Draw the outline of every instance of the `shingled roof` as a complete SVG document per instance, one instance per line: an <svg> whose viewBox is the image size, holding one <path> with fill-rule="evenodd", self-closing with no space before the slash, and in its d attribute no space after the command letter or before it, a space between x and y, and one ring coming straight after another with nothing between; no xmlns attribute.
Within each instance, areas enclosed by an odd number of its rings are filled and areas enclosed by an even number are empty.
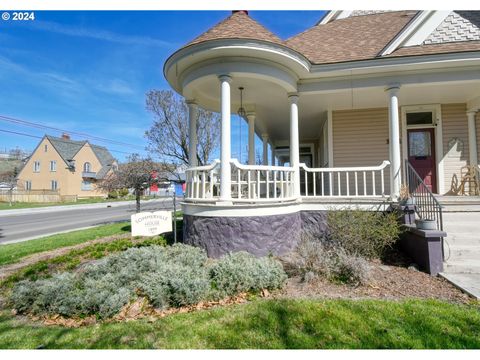
<svg viewBox="0 0 480 360"><path fill-rule="evenodd" d="M282 40L250 17L247 11L234 11L231 15L207 31L196 38L186 45L187 46L211 40L226 39L250 39L261 40L278 44L283 44Z"/></svg>
<svg viewBox="0 0 480 360"><path fill-rule="evenodd" d="M409 23L419 11L406 11L355 11L348 17L331 21L325 24L320 23L303 32L284 41L250 17L247 11L234 11L230 16L190 42L186 46L219 39L252 39L265 41L288 47L303 55L313 64L325 64L374 59L379 58L382 51ZM476 51L480 51L480 41L464 41L460 39L450 43L431 44L418 46L402 47L387 56L407 56Z"/></svg>
<svg viewBox="0 0 480 360"><path fill-rule="evenodd" d="M317 25L285 41L287 46L303 54L314 64L320 64L371 59L376 58L385 47L409 22L415 16L416 12L410 11L398 11L355 16L336 20L330 23Z"/></svg>
<svg viewBox="0 0 480 360"><path fill-rule="evenodd" d="M84 140L80 141L70 140L72 139L54 137L46 134L46 137L57 151L64 161L68 164L80 150L88 141ZM112 166L115 160L106 147L90 144L92 150L95 154L99 161L102 167L97 173L97 178L102 178L108 171Z"/></svg>

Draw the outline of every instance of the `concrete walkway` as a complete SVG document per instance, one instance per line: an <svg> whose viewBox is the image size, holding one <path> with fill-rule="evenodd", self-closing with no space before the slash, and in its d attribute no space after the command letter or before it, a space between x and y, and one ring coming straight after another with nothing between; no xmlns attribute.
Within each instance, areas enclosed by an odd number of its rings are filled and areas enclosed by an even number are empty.
<svg viewBox="0 0 480 360"><path fill-rule="evenodd" d="M480 212L478 211L479 201L466 198L472 202L468 203L464 198L458 198L454 201L443 203L443 223L447 236L444 240L445 261L444 266L444 271L440 275L465 292L480 299Z"/></svg>

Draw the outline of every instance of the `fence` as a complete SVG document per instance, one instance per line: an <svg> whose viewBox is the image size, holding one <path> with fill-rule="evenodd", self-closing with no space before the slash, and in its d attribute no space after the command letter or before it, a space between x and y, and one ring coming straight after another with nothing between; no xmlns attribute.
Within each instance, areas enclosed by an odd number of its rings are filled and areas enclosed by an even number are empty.
<svg viewBox="0 0 480 360"><path fill-rule="evenodd" d="M0 190L0 202L15 202L38 203L68 202L77 202L77 195L60 195L59 191L45 190L38 190L22 191L16 190L12 191L6 190Z"/></svg>

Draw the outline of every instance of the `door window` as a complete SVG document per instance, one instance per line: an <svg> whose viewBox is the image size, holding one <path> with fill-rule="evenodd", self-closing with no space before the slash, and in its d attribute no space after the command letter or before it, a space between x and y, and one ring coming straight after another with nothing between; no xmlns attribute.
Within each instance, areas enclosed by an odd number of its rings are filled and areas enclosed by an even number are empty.
<svg viewBox="0 0 480 360"><path fill-rule="evenodd" d="M414 157L424 157L431 156L431 135L429 131L417 131L413 132L409 132L409 156Z"/></svg>

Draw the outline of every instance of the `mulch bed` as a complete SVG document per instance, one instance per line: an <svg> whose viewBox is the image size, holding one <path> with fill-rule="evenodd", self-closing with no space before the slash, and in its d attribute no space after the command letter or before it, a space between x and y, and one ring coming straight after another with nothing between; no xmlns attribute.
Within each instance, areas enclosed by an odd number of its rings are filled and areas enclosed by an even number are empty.
<svg viewBox="0 0 480 360"><path fill-rule="evenodd" d="M473 298L463 292L441 277L435 277L417 270L405 256L399 252L392 250L383 261L370 261L370 279L366 285L352 286L341 284L336 284L322 278L317 278L307 283L302 281L300 276L290 277L285 288L278 292L277 296L289 298L360 299L381 299L398 300L410 298L427 299L434 299L457 303L469 303Z"/></svg>

